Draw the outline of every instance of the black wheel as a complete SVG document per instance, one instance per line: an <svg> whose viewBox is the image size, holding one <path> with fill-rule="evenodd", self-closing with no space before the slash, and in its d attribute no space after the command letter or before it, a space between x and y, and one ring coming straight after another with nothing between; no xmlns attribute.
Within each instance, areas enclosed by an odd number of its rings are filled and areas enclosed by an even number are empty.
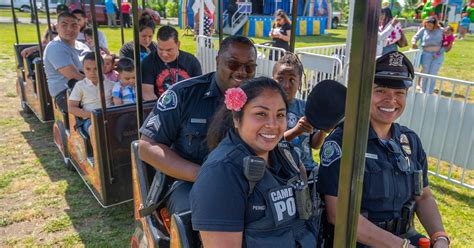
<svg viewBox="0 0 474 248"><path fill-rule="evenodd" d="M337 18L333 18L332 20L331 27L333 29L337 29L338 27L338 22L339 22Z"/></svg>

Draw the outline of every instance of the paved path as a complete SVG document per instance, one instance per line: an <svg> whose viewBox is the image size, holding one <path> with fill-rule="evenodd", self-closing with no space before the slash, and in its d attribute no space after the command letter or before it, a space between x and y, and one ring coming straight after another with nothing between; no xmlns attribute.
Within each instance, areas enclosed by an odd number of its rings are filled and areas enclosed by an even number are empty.
<svg viewBox="0 0 474 248"><path fill-rule="evenodd" d="M162 18L161 23L165 25L167 24L174 25L178 25L178 18L166 18L168 19L163 19ZM12 17L0 17L0 23L12 23L13 19ZM29 24L30 22L30 18L26 18L22 17L23 18L17 18L19 22L20 23L24 23ZM47 22L48 21L44 18L40 19L39 20L40 24L46 24ZM54 24L56 21L56 17L51 17L51 20Z"/></svg>

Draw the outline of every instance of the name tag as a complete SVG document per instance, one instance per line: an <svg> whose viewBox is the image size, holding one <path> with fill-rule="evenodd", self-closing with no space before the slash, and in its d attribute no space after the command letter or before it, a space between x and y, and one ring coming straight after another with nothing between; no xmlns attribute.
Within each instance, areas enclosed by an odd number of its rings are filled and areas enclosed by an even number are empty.
<svg viewBox="0 0 474 248"><path fill-rule="evenodd" d="M207 120L205 119L195 118L191 118L190 120L190 124L191 123L206 124L207 122Z"/></svg>
<svg viewBox="0 0 474 248"><path fill-rule="evenodd" d="M378 155L376 154L366 153L365 156L367 158L373 159L377 160L378 159Z"/></svg>
<svg viewBox="0 0 474 248"><path fill-rule="evenodd" d="M296 213L297 211L295 201L293 188L290 186L284 186L269 190L268 197L273 214L275 225L278 226L284 223L296 218Z"/></svg>

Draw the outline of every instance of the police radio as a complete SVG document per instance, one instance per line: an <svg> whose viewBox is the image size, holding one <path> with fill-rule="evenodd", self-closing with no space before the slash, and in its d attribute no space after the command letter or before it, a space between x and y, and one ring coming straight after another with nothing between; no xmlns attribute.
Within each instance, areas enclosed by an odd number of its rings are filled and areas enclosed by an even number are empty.
<svg viewBox="0 0 474 248"><path fill-rule="evenodd" d="M249 195L252 194L256 184L257 183L263 178L266 168L266 163L264 159L260 157L256 156L248 156L243 159L243 164L244 174L249 183Z"/></svg>
<svg viewBox="0 0 474 248"><path fill-rule="evenodd" d="M311 199L308 185L303 182L302 183L302 184L297 185L295 191L295 195L296 205L300 219L308 220L313 214L313 206L312 199Z"/></svg>

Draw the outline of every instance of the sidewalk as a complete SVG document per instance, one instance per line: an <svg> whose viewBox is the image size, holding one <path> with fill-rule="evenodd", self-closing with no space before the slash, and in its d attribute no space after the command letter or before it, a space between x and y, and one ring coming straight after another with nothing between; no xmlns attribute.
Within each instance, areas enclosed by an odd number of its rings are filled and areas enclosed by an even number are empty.
<svg viewBox="0 0 474 248"><path fill-rule="evenodd" d="M178 18L169 18L163 19L162 17L161 22L161 24L164 25L178 25ZM13 18L11 17L0 17L0 23L11 23L13 22ZM18 19L18 23L29 24L30 24L30 18L16 18ZM47 22L48 21L44 18L40 19L39 20L40 24L46 24ZM56 23L56 18L55 16L53 17L52 15L51 20L52 23ZM105 26L107 25L103 25L101 26Z"/></svg>

